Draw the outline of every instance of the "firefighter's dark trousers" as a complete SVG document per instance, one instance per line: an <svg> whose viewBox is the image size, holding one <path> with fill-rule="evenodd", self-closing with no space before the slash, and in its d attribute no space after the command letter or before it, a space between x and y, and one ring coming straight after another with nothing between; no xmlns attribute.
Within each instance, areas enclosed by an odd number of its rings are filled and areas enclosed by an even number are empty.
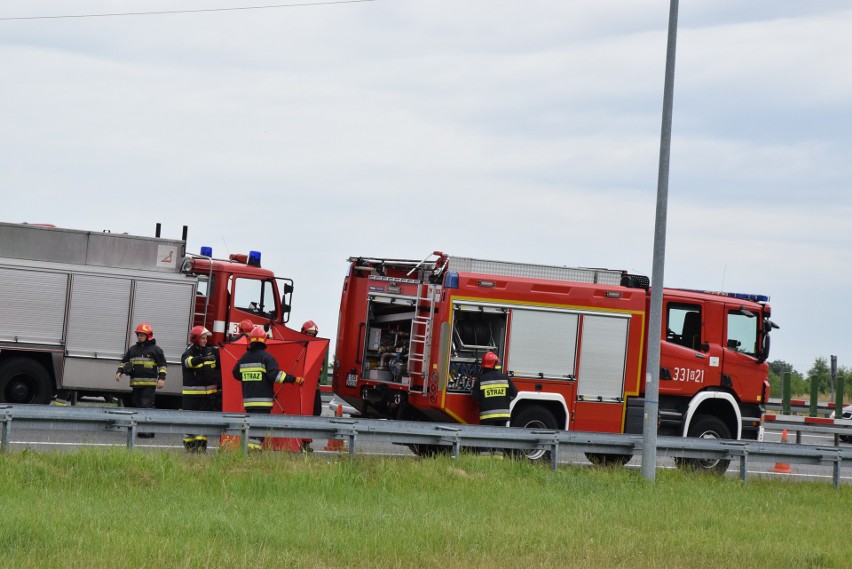
<svg viewBox="0 0 852 569"><path fill-rule="evenodd" d="M130 406L136 408L155 408L155 396L156 388L153 386L146 386L144 387L133 387L131 395ZM154 433L146 433L140 432L136 435L141 438L153 438Z"/></svg>
<svg viewBox="0 0 852 569"><path fill-rule="evenodd" d="M183 395L182 400L182 409L190 411L214 411L213 395L203 394L201 395ZM189 433L184 435L183 442L185 449L189 452L205 452L207 447L208 440L206 435L198 435Z"/></svg>
<svg viewBox="0 0 852 569"><path fill-rule="evenodd" d="M257 451L262 450L264 439L263 437L249 437L249 451ZM272 407L252 407L246 408L246 412L249 414L270 415L272 411Z"/></svg>

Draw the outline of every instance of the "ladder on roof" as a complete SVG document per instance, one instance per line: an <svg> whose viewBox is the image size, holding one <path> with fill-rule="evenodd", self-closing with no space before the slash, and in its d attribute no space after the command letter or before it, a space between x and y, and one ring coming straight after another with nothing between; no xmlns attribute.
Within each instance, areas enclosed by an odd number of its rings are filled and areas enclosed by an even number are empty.
<svg viewBox="0 0 852 569"><path fill-rule="evenodd" d="M418 287L415 315L412 320L407 365L407 369L410 380L410 389L414 390L418 388L423 395L428 394L428 378L430 367L430 355L432 344L433 321L436 311L436 304L439 293L440 287L427 283L420 283Z"/></svg>

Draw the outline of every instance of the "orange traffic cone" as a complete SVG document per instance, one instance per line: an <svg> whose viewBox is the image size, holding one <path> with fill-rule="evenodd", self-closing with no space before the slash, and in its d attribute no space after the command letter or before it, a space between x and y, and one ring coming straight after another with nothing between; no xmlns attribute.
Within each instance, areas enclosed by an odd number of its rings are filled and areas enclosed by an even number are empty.
<svg viewBox="0 0 852 569"><path fill-rule="evenodd" d="M329 438L324 448L325 451L340 452L345 452L347 449L344 441L340 439ZM335 414L336 417L342 417L343 414L342 409L342 405L338 404Z"/></svg>
<svg viewBox="0 0 852 569"><path fill-rule="evenodd" d="M792 470L790 464L777 462L771 472L787 474L791 474ZM788 434L786 429L782 430L781 441L783 443L787 443Z"/></svg>

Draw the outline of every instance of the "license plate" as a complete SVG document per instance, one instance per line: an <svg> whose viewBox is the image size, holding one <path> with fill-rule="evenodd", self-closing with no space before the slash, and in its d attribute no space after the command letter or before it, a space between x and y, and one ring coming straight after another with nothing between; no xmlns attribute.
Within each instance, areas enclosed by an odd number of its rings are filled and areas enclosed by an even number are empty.
<svg viewBox="0 0 852 569"><path fill-rule="evenodd" d="M357 385L357 374L353 373L349 373L346 377L346 382L345 382L347 387L356 387Z"/></svg>

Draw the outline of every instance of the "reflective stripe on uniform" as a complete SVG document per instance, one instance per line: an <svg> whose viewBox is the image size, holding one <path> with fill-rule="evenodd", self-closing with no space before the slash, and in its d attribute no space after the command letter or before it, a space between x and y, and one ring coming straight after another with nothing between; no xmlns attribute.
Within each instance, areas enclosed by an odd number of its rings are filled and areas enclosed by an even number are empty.
<svg viewBox="0 0 852 569"><path fill-rule="evenodd" d="M182 391L182 395L207 395L214 394L218 392L218 385L210 385L208 386L185 386Z"/></svg>
<svg viewBox="0 0 852 569"><path fill-rule="evenodd" d="M480 414L480 420L497 419L510 419L511 415L508 409L494 409L492 410L488 410Z"/></svg>
<svg viewBox="0 0 852 569"><path fill-rule="evenodd" d="M268 407L272 408L274 399L270 398L249 398L244 400L244 407L249 408Z"/></svg>
<svg viewBox="0 0 852 569"><path fill-rule="evenodd" d="M509 383L505 380L502 379L498 380L481 381L480 388L480 392L484 398L497 397L504 397L508 394L509 388Z"/></svg>
<svg viewBox="0 0 852 569"><path fill-rule="evenodd" d="M249 363L245 364L240 364L239 372L243 382L258 381L262 381L266 372L266 367L261 363Z"/></svg>
<svg viewBox="0 0 852 569"><path fill-rule="evenodd" d="M155 378L145 378L143 379L131 379L129 383L130 387L156 387L158 380Z"/></svg>

